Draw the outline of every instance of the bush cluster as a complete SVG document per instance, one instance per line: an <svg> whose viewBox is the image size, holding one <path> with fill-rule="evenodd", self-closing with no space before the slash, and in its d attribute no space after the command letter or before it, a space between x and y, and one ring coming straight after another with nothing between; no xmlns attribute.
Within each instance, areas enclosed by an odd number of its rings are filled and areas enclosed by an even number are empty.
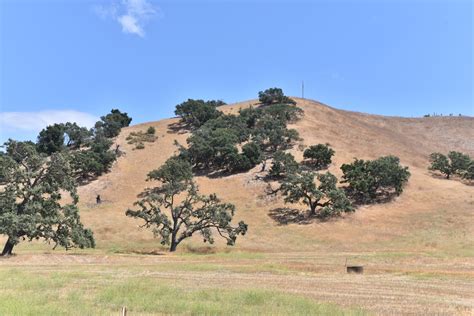
<svg viewBox="0 0 474 316"><path fill-rule="evenodd" d="M471 156L455 151L451 151L446 155L437 152L430 154L430 160L431 164L428 169L432 171L438 171L445 175L448 180L452 175L456 175L468 180L474 180L474 160L469 157Z"/></svg>

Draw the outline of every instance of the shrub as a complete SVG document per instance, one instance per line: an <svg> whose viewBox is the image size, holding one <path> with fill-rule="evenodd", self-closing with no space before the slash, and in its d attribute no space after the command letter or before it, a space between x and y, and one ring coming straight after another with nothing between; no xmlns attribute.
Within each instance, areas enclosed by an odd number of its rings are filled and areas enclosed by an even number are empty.
<svg viewBox="0 0 474 316"><path fill-rule="evenodd" d="M321 144L311 146L304 151L303 155L305 159L308 159L308 163L313 166L317 168L322 168L327 167L331 162L331 158L336 152L326 144L327 145Z"/></svg>
<svg viewBox="0 0 474 316"><path fill-rule="evenodd" d="M153 126L149 126L146 132L146 133L150 135L155 135L156 131L156 130Z"/></svg>

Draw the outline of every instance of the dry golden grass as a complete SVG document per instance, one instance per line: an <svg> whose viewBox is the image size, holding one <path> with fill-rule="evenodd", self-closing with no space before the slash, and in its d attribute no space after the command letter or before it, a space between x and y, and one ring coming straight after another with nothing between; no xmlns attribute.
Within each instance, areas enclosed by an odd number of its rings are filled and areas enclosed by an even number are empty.
<svg viewBox="0 0 474 316"><path fill-rule="evenodd" d="M169 129L177 118L142 124L124 129L116 141L125 152L108 174L79 189L82 220L95 232L98 249L83 256L44 254L44 245L22 245L17 250L20 256L0 262L0 266L40 265L44 260L54 268L71 265L110 265L112 270L124 267L158 267L152 273L158 279L170 279L198 286L211 286L204 281L216 278L218 286L246 287L253 286L265 289L276 289L346 306L358 306L378 314L469 314L473 307L473 233L474 187L455 180L447 180L434 176L427 171L428 156L431 152L457 150L474 156L474 117L405 118L377 116L334 109L317 102L295 98L305 112L304 117L291 127L300 131L303 146L327 142L335 149L336 155L329 170L340 177L340 166L356 157L370 159L389 154L399 156L402 164L408 166L412 175L403 194L390 203L359 207L355 213L327 222L314 222L304 225L293 224L281 225L269 216L272 210L285 206L280 199L270 199L264 195L265 183L255 180L259 167L249 172L220 178L197 177L197 181L203 193L215 192L222 199L237 206L237 220L242 219L250 225L248 235L239 239L231 250L219 242L211 247L204 247L199 236L181 245L178 254L158 256L117 254L165 252L149 231L138 229L138 222L123 215L144 188L152 184L145 181L147 172L158 167L176 151L175 140L184 145L189 134ZM145 129L150 126L155 127L158 139L143 150L134 150L125 139L128 133ZM346 258L349 262L365 264L367 273L362 276L348 276L343 271ZM257 101L250 101L221 107L226 112L234 112ZM295 146L291 153L302 160L302 146ZM95 206L96 194L101 194L104 203ZM197 256L193 252L214 254Z"/></svg>

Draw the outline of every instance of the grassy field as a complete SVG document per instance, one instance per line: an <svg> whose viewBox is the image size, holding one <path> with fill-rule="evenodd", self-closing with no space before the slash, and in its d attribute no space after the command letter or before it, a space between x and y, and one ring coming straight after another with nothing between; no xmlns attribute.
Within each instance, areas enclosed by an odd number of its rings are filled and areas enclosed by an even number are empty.
<svg viewBox="0 0 474 316"><path fill-rule="evenodd" d="M190 315L199 314L226 315L251 314L294 315L366 315L362 310L343 309L333 304L319 304L300 295L284 293L275 290L253 289L200 288L184 283L177 283L170 280L163 280L156 276L152 267L140 272L125 266L110 268L92 265L90 266L65 266L59 269L52 267L17 269L19 268L1 269L2 286L0 293L0 315L103 315L118 314L122 307L126 306L131 315L160 314L183 314Z"/></svg>
<svg viewBox="0 0 474 316"><path fill-rule="evenodd" d="M473 307L474 264L467 258L443 258L431 253L323 253L254 253L235 251L210 254L182 253L172 254L158 252L154 255L145 255L105 253L101 250L81 252L50 252L25 246L17 256L0 260L0 277L2 281L0 291L0 315L48 315L52 314L75 315L103 315L118 314L122 306L126 306L131 315L164 314L253 315L257 314L276 315L358 315L375 314L382 315L435 314L470 315ZM365 268L364 275L345 274L345 259L351 264L363 264Z"/></svg>

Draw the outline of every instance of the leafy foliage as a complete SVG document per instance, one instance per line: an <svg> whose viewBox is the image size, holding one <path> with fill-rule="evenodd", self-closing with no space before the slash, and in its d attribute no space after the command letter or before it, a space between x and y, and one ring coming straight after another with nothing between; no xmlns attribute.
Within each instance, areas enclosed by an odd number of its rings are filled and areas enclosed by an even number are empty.
<svg viewBox="0 0 474 316"><path fill-rule="evenodd" d="M304 152L303 157L308 160L308 164L318 169L324 168L331 164L332 157L336 152L331 148L330 148L328 144L319 144L308 147Z"/></svg>
<svg viewBox="0 0 474 316"><path fill-rule="evenodd" d="M430 160L431 164L428 170L438 171L445 175L448 180L451 175L463 175L468 169L471 163L471 158L467 155L460 152L450 151L447 156L441 153L432 153L430 156Z"/></svg>
<svg viewBox="0 0 474 316"><path fill-rule="evenodd" d="M209 101L189 99L188 100L176 106L175 114L186 124L187 124L193 128L198 128L208 121L215 118L219 117L222 113L215 108L226 104L222 101L218 100L213 100Z"/></svg>
<svg viewBox="0 0 474 316"><path fill-rule="evenodd" d="M48 126L39 133L37 140L37 148L40 153L44 153L50 155L53 153L63 151L65 139L64 134L65 129L63 124L54 124L49 126Z"/></svg>
<svg viewBox="0 0 474 316"><path fill-rule="evenodd" d="M11 255L14 246L22 240L43 239L68 249L75 247L83 248L95 246L92 232L81 224L77 206L78 198L74 179L71 175L71 170L67 158L61 153L54 153L48 158L38 153L36 147L28 142L21 142L9 141L7 154L0 156L0 234L8 235L8 240L1 255ZM71 203L65 204L61 202L61 195L67 192L72 199Z"/></svg>
<svg viewBox="0 0 474 316"><path fill-rule="evenodd" d="M254 166L261 162L262 158L262 152L260 148L257 143L252 142L250 142L242 146L242 153L250 162L252 166Z"/></svg>
<svg viewBox="0 0 474 316"><path fill-rule="evenodd" d="M464 173L463 174L463 178L469 180L474 180L474 160L471 160L471 161L468 167Z"/></svg>
<svg viewBox="0 0 474 316"><path fill-rule="evenodd" d="M349 200L346 196L343 190L336 187L337 182L337 178L329 172L325 174L316 174L312 172L304 172L290 174L282 184L279 190L284 197L285 203L297 203L302 202L310 208L310 215L325 218L339 215L344 212L350 212L354 211ZM316 185L315 176L319 183Z"/></svg>
<svg viewBox="0 0 474 316"><path fill-rule="evenodd" d="M200 233L203 237L205 242L214 243L213 231L226 240L228 245L234 245L238 235L244 235L247 231L247 225L242 221L235 227L230 224L235 213L235 206L228 203L222 203L214 193L208 196L200 195L197 187L192 180L191 164L177 157L173 157L160 168L149 173L149 180L160 180L161 185L150 190L143 192L143 198L135 203L139 210L127 210L125 215L146 221L143 227L152 228L154 235L160 239L161 244L170 246L169 250L174 251L183 240L192 236L196 233Z"/></svg>
<svg viewBox="0 0 474 316"><path fill-rule="evenodd" d="M298 163L296 162L294 157L292 154L281 151L277 151L274 156L271 167L269 171L269 176L275 178L283 178L293 174L298 171L299 167Z"/></svg>
<svg viewBox="0 0 474 316"><path fill-rule="evenodd" d="M216 111L215 107L224 104L217 101L189 100L177 106L176 113L185 122L193 126L192 136L187 139L187 148L180 146L180 156L189 160L195 169L214 171L237 172L249 170L263 161L265 167L265 161L271 158L276 151L291 148L295 141L299 140L299 136L296 130L287 128L287 124L299 118L303 111L294 105L295 101L291 102L284 98L278 97L277 99L288 103L272 103L265 107L240 109L239 115L225 114ZM212 115L203 115L205 119L201 119L200 113L212 113Z"/></svg>
<svg viewBox="0 0 474 316"><path fill-rule="evenodd" d="M152 171L148 175L148 180L154 180L169 184L176 185L183 182L187 182L192 180L193 175L191 165L187 160L185 160L178 156L173 156L166 161L160 168Z"/></svg>
<svg viewBox="0 0 474 316"><path fill-rule="evenodd" d="M67 122L63 125L64 127L64 131L66 138L66 147L70 149L78 149L82 147L80 146L87 145L89 141L90 141L94 134L93 130L90 130L85 127L81 127L74 123Z"/></svg>
<svg viewBox="0 0 474 316"><path fill-rule="evenodd" d="M123 113L117 109L112 109L110 113L105 116L102 116L100 121L95 124L96 133L101 134L107 138L112 138L118 136L122 128L130 125L132 119L127 113Z"/></svg>
<svg viewBox="0 0 474 316"><path fill-rule="evenodd" d="M204 129L200 129L187 139L188 147L186 155L194 166L199 169L208 169L212 168L217 170L226 168L238 152L236 145L239 141L234 132L226 128L219 128L214 130Z"/></svg>
<svg viewBox="0 0 474 316"><path fill-rule="evenodd" d="M264 91L260 91L258 94L260 102L265 105L278 104L296 104L296 102L290 98L284 95L282 89L278 88L269 88Z"/></svg>
<svg viewBox="0 0 474 316"><path fill-rule="evenodd" d="M340 167L343 172L343 179L342 183L348 183L348 191L352 197L361 202L369 202L373 201L378 197L387 197L393 194L400 195L410 175L408 168L401 166L399 158L394 156L384 156L372 161L368 160L355 159L354 163L348 164L344 164Z"/></svg>

